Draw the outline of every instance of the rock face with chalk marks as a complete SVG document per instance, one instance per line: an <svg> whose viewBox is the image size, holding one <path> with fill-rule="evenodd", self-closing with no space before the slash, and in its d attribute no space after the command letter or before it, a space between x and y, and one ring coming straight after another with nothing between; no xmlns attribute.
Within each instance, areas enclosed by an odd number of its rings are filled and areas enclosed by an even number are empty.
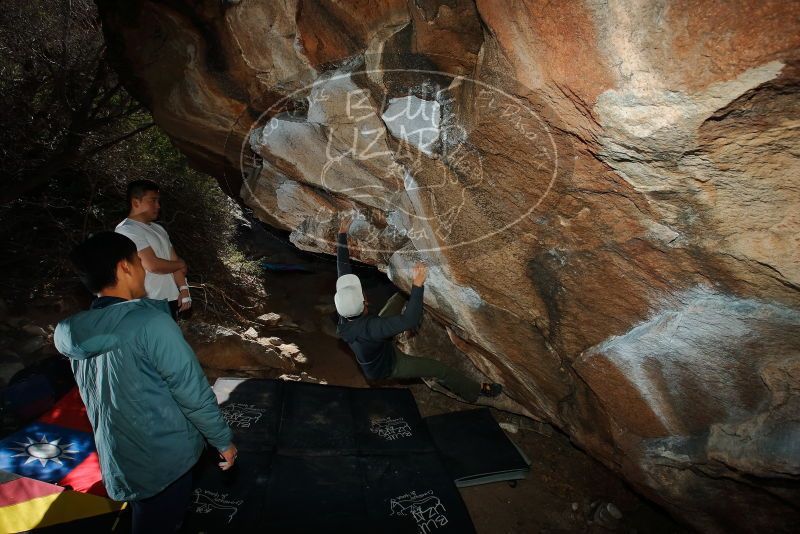
<svg viewBox="0 0 800 534"><path fill-rule="evenodd" d="M356 210L351 242L352 255L385 271L400 288L410 287L409 266L421 258L431 265L424 301L437 326L426 349L446 358L457 358L504 384L510 406L563 429L581 446L684 521L705 532L790 531L800 519L800 9L796 1L629 0L560 2L503 0L214 2L98 0L110 50L129 90L138 96L195 167L210 173L268 223L290 231L297 247L332 253L339 211ZM417 339L414 350L426 351L425 340Z"/></svg>

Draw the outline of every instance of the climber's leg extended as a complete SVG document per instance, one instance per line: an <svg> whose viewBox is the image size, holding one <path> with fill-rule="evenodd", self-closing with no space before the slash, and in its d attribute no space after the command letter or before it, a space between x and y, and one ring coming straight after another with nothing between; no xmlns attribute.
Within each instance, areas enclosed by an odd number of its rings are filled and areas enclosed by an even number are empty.
<svg viewBox="0 0 800 534"><path fill-rule="evenodd" d="M396 360L390 378L434 378L451 391L468 402L476 402L481 392L482 388L481 384L473 380L462 372L437 360L424 357L415 357L396 350Z"/></svg>

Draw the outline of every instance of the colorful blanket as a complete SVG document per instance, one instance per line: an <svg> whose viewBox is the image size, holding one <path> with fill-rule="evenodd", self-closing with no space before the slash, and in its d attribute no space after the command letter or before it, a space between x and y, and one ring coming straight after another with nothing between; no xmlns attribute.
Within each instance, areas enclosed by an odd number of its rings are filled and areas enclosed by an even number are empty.
<svg viewBox="0 0 800 534"><path fill-rule="evenodd" d="M103 485L91 427L76 387L62 398L52 409L37 420L20 430L0 440L0 532L18 532L117 512L123 504L108 500Z"/></svg>

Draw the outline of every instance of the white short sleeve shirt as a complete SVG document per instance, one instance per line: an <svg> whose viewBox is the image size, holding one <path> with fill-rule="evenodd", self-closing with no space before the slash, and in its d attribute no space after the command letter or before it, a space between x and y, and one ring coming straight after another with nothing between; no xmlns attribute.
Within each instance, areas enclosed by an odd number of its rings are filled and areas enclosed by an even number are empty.
<svg viewBox="0 0 800 534"><path fill-rule="evenodd" d="M166 260L170 259L172 246L167 232L162 226L156 223L143 223L127 218L116 226L115 231L131 239L136 244L137 252L151 246L156 257ZM176 300L180 294L172 274L159 274L146 271L145 286L148 298L162 300Z"/></svg>

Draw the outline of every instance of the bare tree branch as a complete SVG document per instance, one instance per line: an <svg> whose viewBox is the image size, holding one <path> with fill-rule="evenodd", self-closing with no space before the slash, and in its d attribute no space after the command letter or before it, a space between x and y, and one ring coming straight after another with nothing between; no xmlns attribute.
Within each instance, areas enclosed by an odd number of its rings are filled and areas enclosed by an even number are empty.
<svg viewBox="0 0 800 534"><path fill-rule="evenodd" d="M85 159L111 147L144 131L156 125L154 124L156 123L150 122L135 129L110 141L92 149L81 155L81 159Z"/></svg>

